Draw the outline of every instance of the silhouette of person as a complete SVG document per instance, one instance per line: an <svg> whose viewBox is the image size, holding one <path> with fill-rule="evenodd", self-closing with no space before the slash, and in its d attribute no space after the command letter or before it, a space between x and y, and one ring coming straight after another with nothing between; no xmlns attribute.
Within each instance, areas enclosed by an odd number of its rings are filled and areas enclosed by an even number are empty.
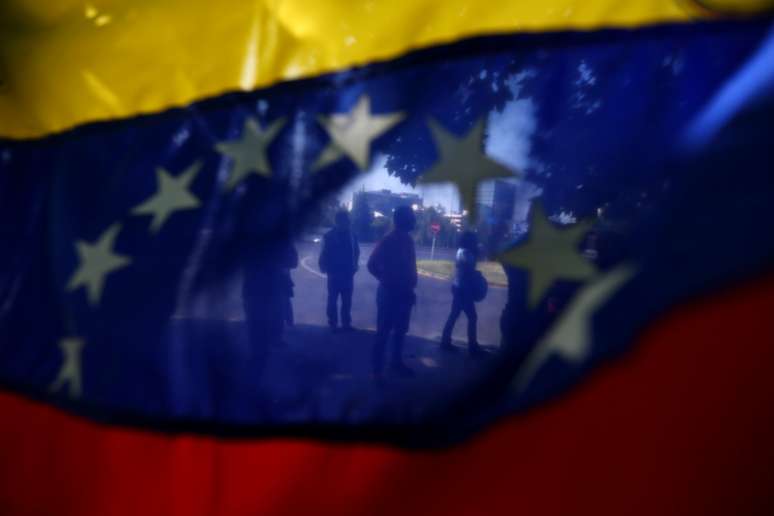
<svg viewBox="0 0 774 516"><path fill-rule="evenodd" d="M477 314L475 305L474 294L476 275L476 264L478 257L478 241L475 233L466 230L460 237L459 246L455 259L455 272L452 284L452 305L450 313L443 330L440 349L448 351L454 350L451 344L451 335L455 324L461 312L465 313L467 320L468 350L471 355L480 354L481 350L477 340Z"/></svg>
<svg viewBox="0 0 774 516"><path fill-rule="evenodd" d="M351 331L351 307L354 275L358 269L360 252L357 240L351 229L349 214L343 210L336 213L335 218L335 226L324 235L322 247L318 262L319 268L322 272L327 274L327 312L328 324L333 332L337 331L338 325L337 309L338 297L342 298L340 312L343 331Z"/></svg>
<svg viewBox="0 0 774 516"><path fill-rule="evenodd" d="M414 242L409 233L415 228L416 220L413 212L409 206L402 206L395 209L393 215L393 230L384 237L376 244L368 261L368 271L380 281L377 291L377 329L372 358L373 371L376 377L381 377L384 364L384 357L389 337L393 338L390 368L393 373L403 376L410 376L413 372L403 363L402 352L403 344L409 325L412 306L416 300L414 292L417 282L417 272Z"/></svg>
<svg viewBox="0 0 774 516"><path fill-rule="evenodd" d="M283 344L284 326L291 316L288 312L293 294L293 283L289 271L298 266L298 254L291 241L287 240L259 247L250 252L245 267L245 279L243 285L243 300L250 342L264 352L269 344Z"/></svg>

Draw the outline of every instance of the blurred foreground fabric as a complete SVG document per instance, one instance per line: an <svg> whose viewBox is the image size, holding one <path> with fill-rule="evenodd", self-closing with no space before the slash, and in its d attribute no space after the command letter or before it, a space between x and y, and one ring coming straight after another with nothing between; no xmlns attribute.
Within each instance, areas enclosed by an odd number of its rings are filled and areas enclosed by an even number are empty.
<svg viewBox="0 0 774 516"><path fill-rule="evenodd" d="M640 2L633 6L616 1L469 4L465 2L261 2L60 2L45 6L16 0L0 10L0 514L391 514L397 512L444 514L771 514L772 463L774 330L768 316L774 306L771 133L774 114L774 29L767 2ZM388 226L359 181L388 176L420 196L403 195L420 223L413 237L421 270L403 354L411 374L379 376L371 369L377 286L363 266L356 274L355 333L330 334L324 320L325 273L315 268L324 221L349 198L364 260ZM436 250L436 236L453 242L462 228L477 232L487 267L494 268L487 297L478 304L482 356L467 356L463 341L445 355L437 341L451 300L450 279L426 269L454 248ZM284 322L287 306L295 310L295 325Z"/></svg>

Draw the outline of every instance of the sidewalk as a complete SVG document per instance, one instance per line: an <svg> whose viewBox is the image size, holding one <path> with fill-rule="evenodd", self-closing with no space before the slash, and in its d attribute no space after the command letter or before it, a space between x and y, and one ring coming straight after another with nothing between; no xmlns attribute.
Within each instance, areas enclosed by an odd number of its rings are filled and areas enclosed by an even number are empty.
<svg viewBox="0 0 774 516"><path fill-rule="evenodd" d="M324 326L299 325L286 329L284 345L273 346L264 354L248 341L244 322L187 319L178 321L180 337L187 343L185 356L180 357L186 367L185 378L177 378L178 401L185 405L191 404L211 417L213 410L222 418L243 423L289 423L312 420L329 423L420 421L442 408L447 400L458 399L460 389L468 389L475 377L483 377L498 354L494 347L483 347L489 355L476 359L469 358L461 342L455 343L456 353L441 352L439 343L408 335L404 347L404 359L415 375L407 378L392 377L387 370L383 381L374 380L371 369L371 357L374 332L365 330L333 334Z"/></svg>

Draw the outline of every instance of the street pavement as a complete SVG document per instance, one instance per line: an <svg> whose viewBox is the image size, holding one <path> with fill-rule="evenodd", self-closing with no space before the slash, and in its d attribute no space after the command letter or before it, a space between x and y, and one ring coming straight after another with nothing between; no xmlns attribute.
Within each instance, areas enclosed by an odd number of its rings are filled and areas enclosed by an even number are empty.
<svg viewBox="0 0 774 516"><path fill-rule="evenodd" d="M293 301L296 321L302 324L327 326L326 307L326 279L316 266L321 244L300 243L298 247L300 266L291 273L296 286L296 294ZM452 295L449 281L420 275L416 291L417 302L412 312L409 334L429 340L439 340L445 322L451 307ZM374 331L376 324L376 306L375 299L378 282L367 270L366 263L374 244L361 244L361 268L355 276L352 317L354 327ZM481 303L477 303L479 342L484 345L499 346L500 340L499 319L507 298L507 291L503 288L490 286L488 295ZM466 346L466 319L463 313L458 320L453 333L453 340L460 346ZM453 260L454 250L436 250L435 259ZM417 260L430 259L430 248L417 248Z"/></svg>
<svg viewBox="0 0 774 516"><path fill-rule="evenodd" d="M295 325L285 329L284 344L265 349L263 343L248 341L242 301L242 280L239 274L219 285L218 290L199 293L175 314L169 328L171 361L178 365L174 384L175 400L189 416L207 418L214 414L222 420L243 423L287 423L297 421L344 422L369 421L393 422L430 420L452 400L458 399L496 363L500 344L499 319L507 294L505 289L491 287L486 300L477 304L479 339L486 353L482 358L470 358L466 352L466 321L463 314L458 321L453 337L456 353L441 351L439 344L441 331L451 305L450 281L420 276L409 332L404 347L404 360L414 374L407 378L388 375L382 382L375 382L371 369L376 313L375 299L377 283L364 266L374 246L361 245L361 267L355 278L352 317L356 332L332 334L327 328L326 305L326 280L316 267L320 244L300 242L297 247L301 264L291 273L295 284L294 308ZM454 251L440 250L434 256L438 259L452 259ZM430 249L417 249L418 259L430 259Z"/></svg>
<svg viewBox="0 0 774 516"><path fill-rule="evenodd" d="M320 248L320 243L298 242L297 247L299 255L299 266L291 272L295 287L295 295L292 301L296 323L327 328L326 304L327 288L325 275L320 272L317 265ZM417 301L412 311L409 335L439 342L444 324L451 308L452 297L450 281L433 277L420 275L416 291ZM242 277L240 272L221 282L216 291L202 293L177 310L176 319L201 319L235 321L245 321L242 297ZM352 308L352 325L359 329L376 331L376 293L378 282L367 270L366 265L374 244L361 244L360 268L354 278L354 288ZM498 347L500 343L500 316L507 299L507 289L490 285L487 297L476 305L478 316L478 340L481 345ZM452 338L456 345L465 346L467 342L466 331L467 319L462 313L455 326ZM434 259L453 260L454 250L442 249L434 253ZM417 248L417 260L430 259L431 252L429 248Z"/></svg>
<svg viewBox="0 0 774 516"><path fill-rule="evenodd" d="M284 343L265 348L248 340L245 321L197 318L181 318L173 321L169 332L173 339L169 347L175 374L169 387L178 413L194 420L215 418L223 423L282 425L297 423L418 423L435 421L449 410L452 404L467 399L467 395L480 382L486 380L500 355L495 347L485 346L483 356L471 357L461 349L454 353L442 351L436 342L413 336L406 337L403 358L412 375L396 375L388 368L381 380L374 377L371 369L374 332L367 330L333 334L321 325L296 324L284 331Z"/></svg>

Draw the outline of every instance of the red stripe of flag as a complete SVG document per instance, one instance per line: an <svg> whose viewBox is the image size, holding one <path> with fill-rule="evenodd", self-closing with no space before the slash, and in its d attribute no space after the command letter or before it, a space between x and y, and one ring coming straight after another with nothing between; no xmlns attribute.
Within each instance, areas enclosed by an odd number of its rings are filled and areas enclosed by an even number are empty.
<svg viewBox="0 0 774 516"><path fill-rule="evenodd" d="M0 394L0 514L7 516L164 515L416 514L601 515L774 514L774 276L674 310L644 333L632 354L601 370L568 395L540 409L504 420L468 443L443 451L407 451L371 445L328 444L294 440L224 441L198 436L171 436L98 425L10 394Z"/></svg>

